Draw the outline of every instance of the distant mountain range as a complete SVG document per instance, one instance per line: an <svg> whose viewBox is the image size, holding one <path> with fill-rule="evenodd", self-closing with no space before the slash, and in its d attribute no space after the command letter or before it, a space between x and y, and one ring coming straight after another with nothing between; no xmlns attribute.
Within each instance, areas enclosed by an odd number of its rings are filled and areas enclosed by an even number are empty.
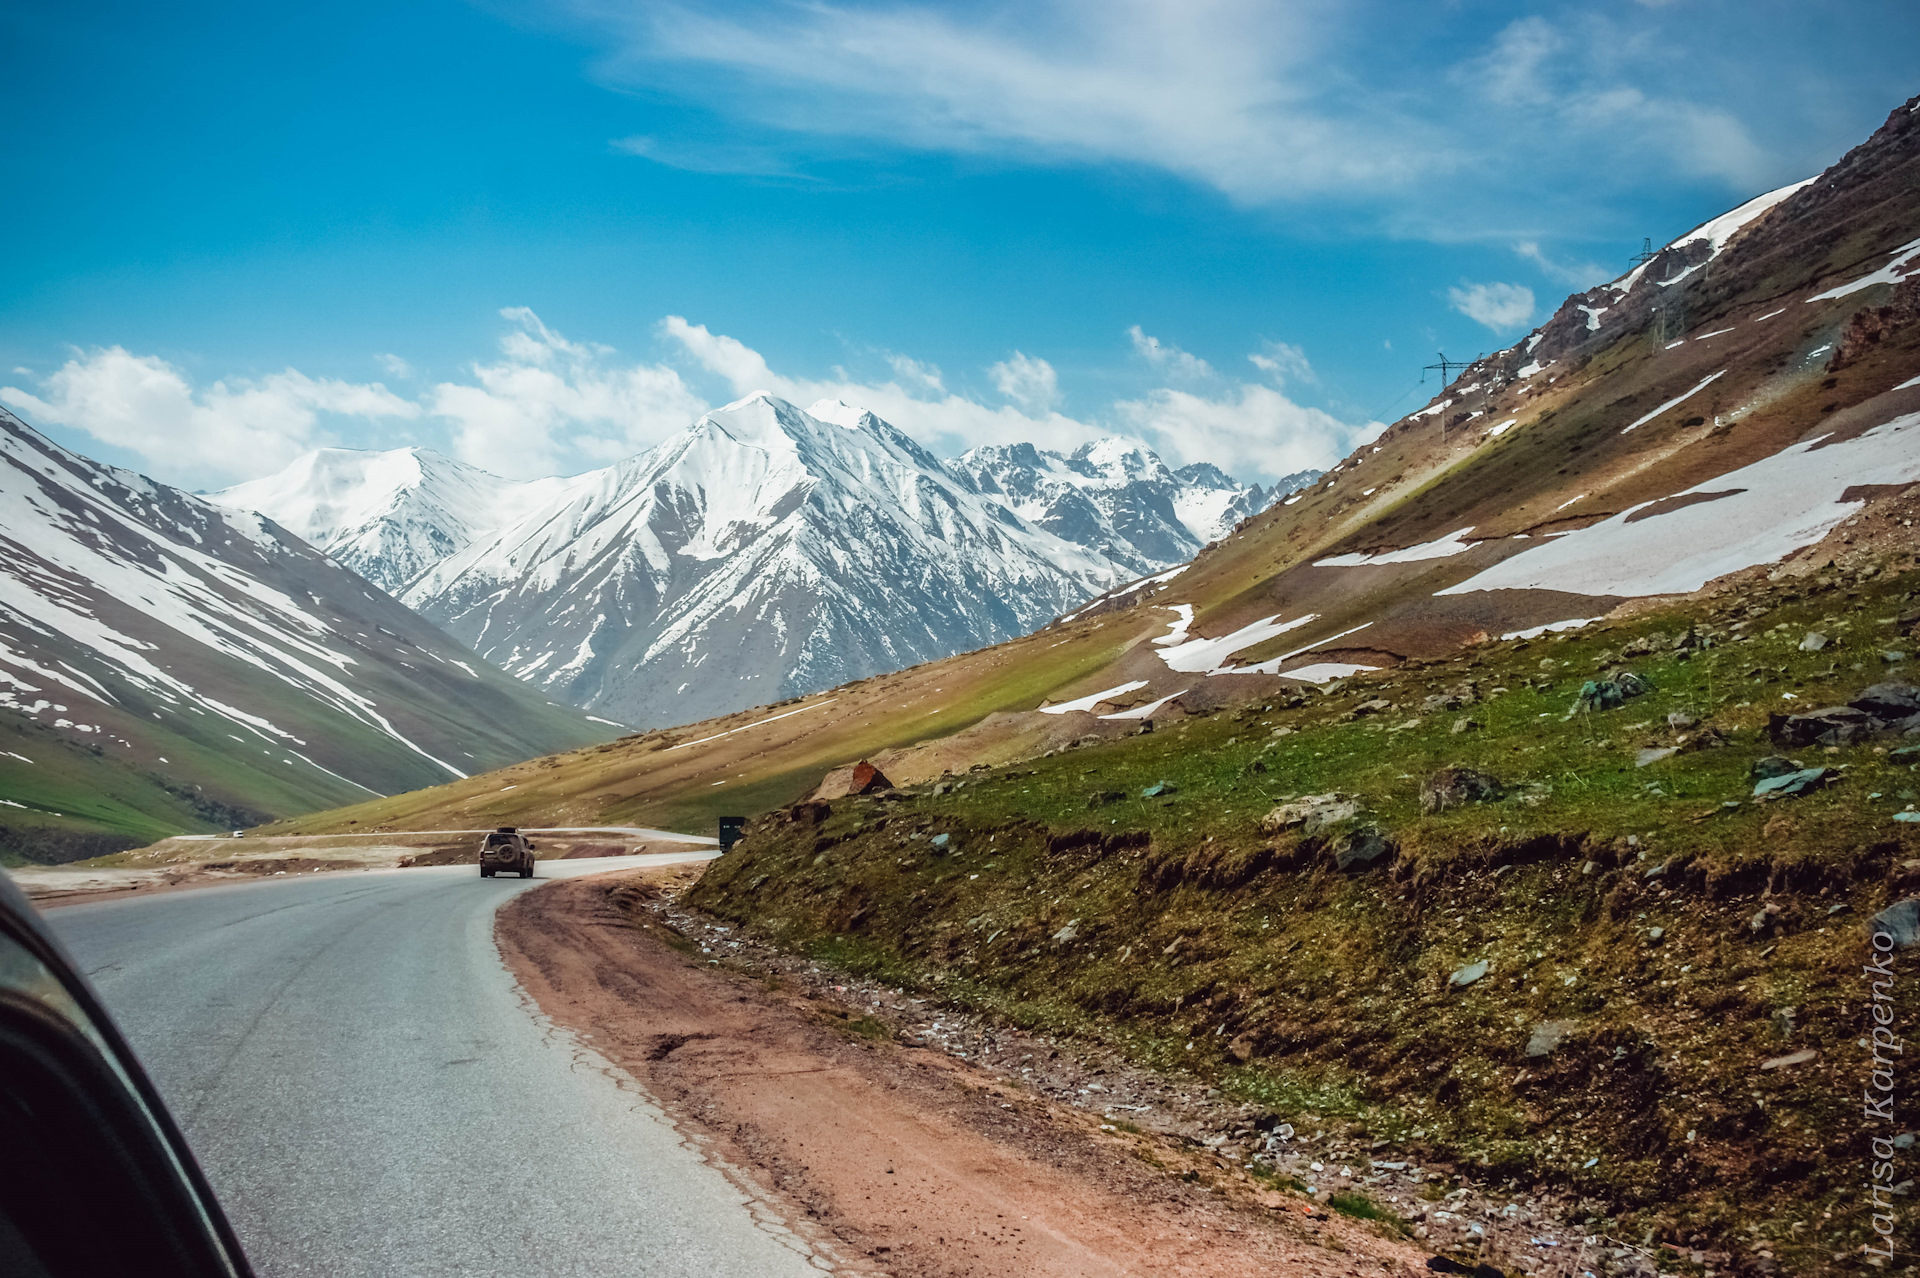
<svg viewBox="0 0 1920 1278"><path fill-rule="evenodd" d="M1293 477L1272 488L1237 483L1211 465L1172 470L1150 451L1118 439L1095 442L1068 456L1024 445L978 449L944 464L896 427L844 402L822 401L806 411L763 393L716 410L644 455L583 476L515 484L422 449L314 452L278 474L212 495L211 501L268 514L548 696L639 727L679 723L951 655L1021 634L1115 585L1178 563L1316 473Z"/></svg>
<svg viewBox="0 0 1920 1278"><path fill-rule="evenodd" d="M616 734L492 668L416 615L273 522L77 456L0 411L0 668L0 853L40 860L112 850L183 830L218 829L438 782Z"/></svg>

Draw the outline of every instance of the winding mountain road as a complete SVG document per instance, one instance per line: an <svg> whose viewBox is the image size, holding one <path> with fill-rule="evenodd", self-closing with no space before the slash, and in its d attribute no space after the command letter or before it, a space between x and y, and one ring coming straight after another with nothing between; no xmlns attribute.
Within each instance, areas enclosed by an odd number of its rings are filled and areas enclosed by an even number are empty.
<svg viewBox="0 0 1920 1278"><path fill-rule="evenodd" d="M770 1212L688 1146L628 1077L537 1014L500 960L492 935L498 904L541 880L481 879L472 866L318 874L65 906L47 914L156 1079L262 1275L686 1275L772 1278L819 1273L824 1266ZM541 879L705 857L699 852L540 864Z"/></svg>

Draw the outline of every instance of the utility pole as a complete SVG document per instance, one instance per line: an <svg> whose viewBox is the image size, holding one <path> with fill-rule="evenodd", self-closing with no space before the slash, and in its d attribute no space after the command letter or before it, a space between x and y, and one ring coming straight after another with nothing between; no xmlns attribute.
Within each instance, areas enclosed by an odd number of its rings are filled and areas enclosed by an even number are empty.
<svg viewBox="0 0 1920 1278"><path fill-rule="evenodd" d="M1473 361L1451 361L1445 357L1443 352L1436 352L1439 356L1439 363L1423 366L1423 375L1421 381L1425 382L1425 372L1437 370L1441 373L1443 387L1451 381L1450 369L1466 369Z"/></svg>

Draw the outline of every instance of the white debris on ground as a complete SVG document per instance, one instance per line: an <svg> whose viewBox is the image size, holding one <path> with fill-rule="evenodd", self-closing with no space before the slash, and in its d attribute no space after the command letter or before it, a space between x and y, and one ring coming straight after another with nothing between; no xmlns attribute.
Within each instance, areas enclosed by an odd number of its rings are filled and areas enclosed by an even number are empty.
<svg viewBox="0 0 1920 1278"><path fill-rule="evenodd" d="M1755 463L1698 484L1681 495L1724 494L1649 517L1634 518L1649 502L1511 557L1438 594L1447 595L1499 589L1544 589L1591 595L1640 596L1692 592L1716 577L1758 564L1772 562L1819 540L1865 503L1840 499L1853 486L1906 484L1920 480L1920 413L1906 414L1844 442L1827 443L1831 435L1805 441Z"/></svg>

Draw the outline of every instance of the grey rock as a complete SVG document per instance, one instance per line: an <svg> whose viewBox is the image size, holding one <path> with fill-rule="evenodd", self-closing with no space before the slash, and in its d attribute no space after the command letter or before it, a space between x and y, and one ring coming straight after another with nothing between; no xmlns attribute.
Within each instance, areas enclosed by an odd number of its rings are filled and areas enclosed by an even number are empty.
<svg viewBox="0 0 1920 1278"><path fill-rule="evenodd" d="M1635 760L1636 767L1645 767L1675 755L1679 752L1679 747L1675 746L1668 747L1650 747L1641 749L1636 753Z"/></svg>
<svg viewBox="0 0 1920 1278"><path fill-rule="evenodd" d="M1275 808L1263 818L1260 827L1263 833L1275 834L1290 828L1301 828L1304 834L1313 835L1332 825L1356 816L1360 810L1360 803L1356 798L1335 792L1306 796Z"/></svg>
<svg viewBox="0 0 1920 1278"><path fill-rule="evenodd" d="M1463 988L1474 983L1485 976L1490 969L1490 963L1483 959L1455 970L1449 977L1449 986Z"/></svg>
<svg viewBox="0 0 1920 1278"><path fill-rule="evenodd" d="M1768 736L1776 745L1790 749L1816 744L1825 745L1847 745L1864 738L1881 726L1875 716L1851 706L1833 706L1791 716L1774 715L1770 717L1767 729Z"/></svg>
<svg viewBox="0 0 1920 1278"><path fill-rule="evenodd" d="M1811 652L1820 651L1827 647L1830 641L1828 637L1822 633L1809 631L1803 638L1798 646L1800 651Z"/></svg>
<svg viewBox="0 0 1920 1278"><path fill-rule="evenodd" d="M1569 1038L1574 1028L1574 1022L1565 1020L1555 1020L1538 1023L1534 1028L1526 1047L1526 1056L1535 1058L1548 1056Z"/></svg>
<svg viewBox="0 0 1920 1278"><path fill-rule="evenodd" d="M1761 780L1755 785L1752 798L1770 798L1797 797L1829 784L1832 779L1831 770L1824 767L1815 767Z"/></svg>
<svg viewBox="0 0 1920 1278"><path fill-rule="evenodd" d="M929 841L931 847L937 850L943 851L947 849L952 839L949 833L941 833L932 837Z"/></svg>
<svg viewBox="0 0 1920 1278"><path fill-rule="evenodd" d="M1343 871L1362 869L1392 853L1394 847L1376 828L1364 827L1341 835L1333 844L1333 853L1337 869Z"/></svg>
<svg viewBox="0 0 1920 1278"><path fill-rule="evenodd" d="M1501 783L1489 774L1466 768L1448 767L1429 775L1421 784L1420 801L1422 813L1432 814L1470 803L1499 799L1504 792Z"/></svg>
<svg viewBox="0 0 1920 1278"><path fill-rule="evenodd" d="M1850 707L1881 719L1898 720L1920 713L1920 689L1908 683L1888 682L1871 686L1848 703Z"/></svg>
<svg viewBox="0 0 1920 1278"><path fill-rule="evenodd" d="M1920 899L1908 898L1892 904L1872 917L1869 924L1870 932L1885 932L1900 948L1908 948L1920 941Z"/></svg>
<svg viewBox="0 0 1920 1278"><path fill-rule="evenodd" d="M1177 792L1178 788L1175 784L1164 780L1153 785L1143 788L1141 798L1155 798L1173 794Z"/></svg>
<svg viewBox="0 0 1920 1278"><path fill-rule="evenodd" d="M1801 770L1800 764L1784 756L1778 755L1769 755L1755 762L1750 769L1750 776L1757 781L1786 775Z"/></svg>

